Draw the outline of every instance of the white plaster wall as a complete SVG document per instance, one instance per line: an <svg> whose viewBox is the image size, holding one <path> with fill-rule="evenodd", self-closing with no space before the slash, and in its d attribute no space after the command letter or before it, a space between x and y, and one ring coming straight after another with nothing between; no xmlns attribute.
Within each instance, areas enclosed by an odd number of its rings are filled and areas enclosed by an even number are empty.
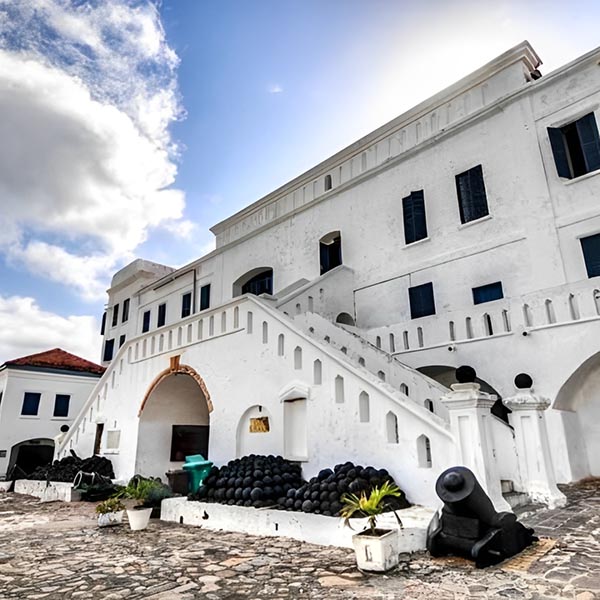
<svg viewBox="0 0 600 600"><path fill-rule="evenodd" d="M6 475L12 447L20 442L40 438L52 439L59 434L61 426L66 425L70 426L84 404L91 390L98 381L98 377L91 377L7 368L0 379L0 389L4 389L0 411L0 450L6 450L6 457L0 457L0 479ZM21 415L24 392L41 392L41 398L37 417ZM68 417L53 417L55 394L67 394L71 396Z"/></svg>
<svg viewBox="0 0 600 600"><path fill-rule="evenodd" d="M272 414L261 405L256 405L247 409L241 417L238 424L236 436L236 457L246 456L251 454L264 455L274 454L278 455L282 454L281 435L281 427L279 422L277 430L273 430L274 423ZM269 432L257 432L250 431L250 419L255 418L268 418Z"/></svg>

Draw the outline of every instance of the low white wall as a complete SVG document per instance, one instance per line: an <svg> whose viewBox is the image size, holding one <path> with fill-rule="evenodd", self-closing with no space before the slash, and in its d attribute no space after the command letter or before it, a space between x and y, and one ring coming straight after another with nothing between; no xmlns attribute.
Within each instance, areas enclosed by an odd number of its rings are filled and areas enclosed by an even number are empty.
<svg viewBox="0 0 600 600"><path fill-rule="evenodd" d="M361 531L366 527L366 519L351 519L352 529L344 526L343 519L299 512L270 509L260 509L190 501L185 498L170 498L163 501L161 505L161 520L202 527L211 530L222 530L263 536L286 537L314 544L352 548L352 535ZM397 512L403 524L400 534L399 548L401 553L424 550L426 545L426 530L435 511L419 506L414 506ZM378 526L387 529L398 528L397 522L392 513L387 513L378 519Z"/></svg>
<svg viewBox="0 0 600 600"><path fill-rule="evenodd" d="M80 492L73 489L72 483L60 482L50 482L34 480L16 480L14 484L14 492L20 494L28 495L40 498L42 502L58 501L71 502L80 500L81 496Z"/></svg>

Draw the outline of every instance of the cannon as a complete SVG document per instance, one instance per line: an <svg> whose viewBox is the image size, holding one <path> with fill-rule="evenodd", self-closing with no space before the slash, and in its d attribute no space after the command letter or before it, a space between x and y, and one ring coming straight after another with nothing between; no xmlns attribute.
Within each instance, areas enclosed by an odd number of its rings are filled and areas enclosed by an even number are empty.
<svg viewBox="0 0 600 600"><path fill-rule="evenodd" d="M459 555L475 561L476 567L480 568L496 564L507 558L517 554L537 540L532 529L520 524L512 512L496 512L490 499L481 487L473 473L467 467L457 466L446 470L438 478L436 484L436 493L445 504L434 516L428 527L427 538L427 548L432 556Z"/></svg>

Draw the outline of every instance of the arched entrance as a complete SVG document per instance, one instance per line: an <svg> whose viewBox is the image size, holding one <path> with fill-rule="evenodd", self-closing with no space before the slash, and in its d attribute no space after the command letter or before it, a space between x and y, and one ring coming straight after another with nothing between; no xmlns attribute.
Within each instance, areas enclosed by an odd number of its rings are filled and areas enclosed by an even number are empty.
<svg viewBox="0 0 600 600"><path fill-rule="evenodd" d="M14 445L11 449L7 472L10 476L12 471L15 470L15 476L32 473L37 467L46 465L52 462L54 453L54 440L45 438L38 438L23 441Z"/></svg>
<svg viewBox="0 0 600 600"><path fill-rule="evenodd" d="M427 376L433 379L446 387L450 388L451 384L457 383L455 375L456 367L445 365L431 365L418 368L417 370ZM500 393L486 381L476 376L475 382L479 384L482 392L496 395L498 399L493 406L491 410L492 414L508 423L508 415L511 411L502 402L502 397Z"/></svg>
<svg viewBox="0 0 600 600"><path fill-rule="evenodd" d="M600 352L583 362L561 387L552 408L562 411L563 423L567 445L567 450L573 479L578 479L587 475L600 476Z"/></svg>
<svg viewBox="0 0 600 600"><path fill-rule="evenodd" d="M159 477L164 480L166 471L180 468L186 455L201 454L208 459L210 413L212 406L208 392L201 377L188 366L177 366L159 375L150 387L142 403L139 414L139 425L135 472L145 476Z"/></svg>

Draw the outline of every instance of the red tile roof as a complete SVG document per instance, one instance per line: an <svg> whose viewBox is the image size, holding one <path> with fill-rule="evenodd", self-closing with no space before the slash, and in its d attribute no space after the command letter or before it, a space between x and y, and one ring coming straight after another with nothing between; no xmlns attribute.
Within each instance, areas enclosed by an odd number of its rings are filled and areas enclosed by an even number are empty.
<svg viewBox="0 0 600 600"><path fill-rule="evenodd" d="M30 355L12 360L7 361L3 364L8 367L13 366L25 366L48 368L100 374L104 374L105 368L92 362L77 356L58 348Z"/></svg>

